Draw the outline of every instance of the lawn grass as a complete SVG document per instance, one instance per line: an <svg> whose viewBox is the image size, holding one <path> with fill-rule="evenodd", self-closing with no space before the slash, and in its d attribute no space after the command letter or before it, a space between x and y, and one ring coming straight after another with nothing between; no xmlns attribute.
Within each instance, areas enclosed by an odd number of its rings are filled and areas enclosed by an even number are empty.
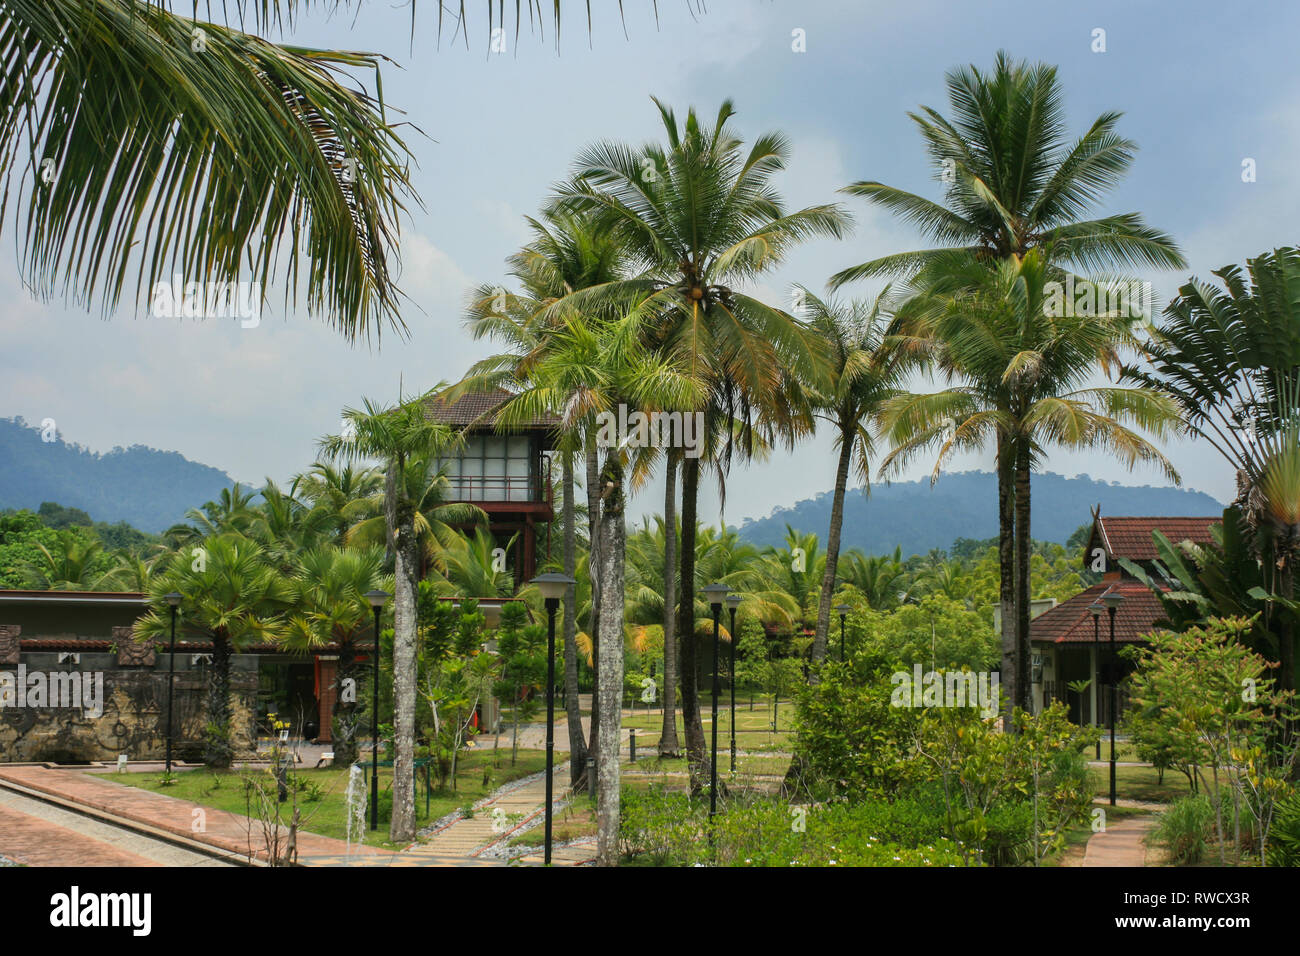
<svg viewBox="0 0 1300 956"><path fill-rule="evenodd" d="M1163 784L1159 783L1159 773L1154 767L1116 766L1116 797L1159 803L1168 803L1190 794L1190 788L1187 780L1181 773L1171 770L1165 771ZM1100 796L1109 796L1109 767L1090 767L1093 792Z"/></svg>
<svg viewBox="0 0 1300 956"><path fill-rule="evenodd" d="M433 776L427 811L423 778L416 782L416 827L422 827L458 808L467 807L506 783L545 769L545 751L520 749L517 762L512 768L507 751L499 755L494 767L491 751L473 751L460 755L454 790L450 779L442 790ZM175 783L163 786L161 773L114 774L112 780L186 800L208 807L245 815L250 813L245 794L244 775L259 776L269 782L269 770L255 769L212 772L205 768L175 773ZM348 768L297 769L291 774L299 783L299 805L302 816L302 829L312 834L346 840L346 791ZM366 845L388 847L388 799L392 784L392 767L380 767L380 825L378 831L365 830ZM279 807L286 822L292 813L292 798Z"/></svg>

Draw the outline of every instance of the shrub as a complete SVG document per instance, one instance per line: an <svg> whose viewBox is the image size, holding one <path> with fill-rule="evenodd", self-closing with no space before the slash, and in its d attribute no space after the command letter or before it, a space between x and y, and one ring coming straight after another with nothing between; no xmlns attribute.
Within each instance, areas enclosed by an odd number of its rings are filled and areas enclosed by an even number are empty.
<svg viewBox="0 0 1300 956"><path fill-rule="evenodd" d="M1269 832L1269 842L1267 850L1267 861L1269 866L1290 867L1300 866L1300 793L1296 793L1276 803L1274 820Z"/></svg>
<svg viewBox="0 0 1300 956"><path fill-rule="evenodd" d="M1203 793L1179 799L1173 803L1160 815L1154 831L1154 840L1168 852L1172 861L1177 864L1189 864L1199 862L1204 855L1214 822L1214 810L1208 798Z"/></svg>

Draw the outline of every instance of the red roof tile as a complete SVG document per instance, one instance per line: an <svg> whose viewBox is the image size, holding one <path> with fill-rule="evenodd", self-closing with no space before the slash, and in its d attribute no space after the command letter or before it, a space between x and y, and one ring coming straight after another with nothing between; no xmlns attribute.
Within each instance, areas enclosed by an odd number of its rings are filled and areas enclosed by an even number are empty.
<svg viewBox="0 0 1300 956"><path fill-rule="evenodd" d="M1187 541L1206 546L1213 542L1211 527L1222 522L1221 516L1209 517L1159 517L1099 516L1094 526L1085 557L1086 564L1094 547L1102 546L1108 559L1126 558L1133 561L1151 561L1158 557L1152 537L1152 531L1159 530L1175 544Z"/></svg>
<svg viewBox="0 0 1300 956"><path fill-rule="evenodd" d="M1094 641L1094 624L1089 607L1109 590L1117 590L1125 599L1116 612L1115 637L1117 643L1141 643L1149 633L1157 628L1156 622L1166 619L1164 609L1154 593L1139 581L1124 579L1100 582L1033 619L1030 625L1030 641L1040 643L1090 643ZM1102 641L1109 641L1108 613L1103 610L1096 631Z"/></svg>

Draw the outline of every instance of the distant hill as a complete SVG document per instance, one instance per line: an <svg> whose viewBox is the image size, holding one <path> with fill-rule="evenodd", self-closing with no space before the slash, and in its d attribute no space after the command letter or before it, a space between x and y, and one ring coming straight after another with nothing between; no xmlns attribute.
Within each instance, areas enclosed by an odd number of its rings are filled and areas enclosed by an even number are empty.
<svg viewBox="0 0 1300 956"><path fill-rule="evenodd" d="M188 460L179 453L137 445L100 454L57 438L51 442L42 441L41 428L28 425L22 418L0 419L0 508L37 509L42 502L57 502L66 507L83 509L97 520L112 522L124 521L143 531L157 533L183 519L186 510L213 499L234 481L224 471Z"/></svg>
<svg viewBox="0 0 1300 956"><path fill-rule="evenodd" d="M869 498L864 496L861 488L849 490L845 498L842 549L856 547L869 554L890 553L900 545L904 556L948 548L956 538L986 539L997 535L996 484L993 473L972 471L943 475L932 488L928 480L873 485ZM1067 478L1050 472L1032 476L1032 538L1064 544L1077 527L1090 521L1090 508L1100 502L1103 515L1189 516L1221 515L1225 505L1205 493L1174 488L1112 484L1085 476ZM758 519L746 519L738 529L742 539L759 546L781 544L787 524L802 532L816 532L824 546L832 504L830 491Z"/></svg>

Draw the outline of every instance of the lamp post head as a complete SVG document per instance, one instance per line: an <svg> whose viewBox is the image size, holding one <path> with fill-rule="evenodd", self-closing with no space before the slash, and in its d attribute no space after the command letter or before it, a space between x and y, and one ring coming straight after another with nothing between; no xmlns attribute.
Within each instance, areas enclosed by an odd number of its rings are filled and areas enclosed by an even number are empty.
<svg viewBox="0 0 1300 956"><path fill-rule="evenodd" d="M842 618L852 609L850 605L845 604L835 605L835 609Z"/></svg>
<svg viewBox="0 0 1300 956"><path fill-rule="evenodd" d="M725 598L725 602L728 608L734 611L739 607L742 602L742 596L738 593L731 593Z"/></svg>
<svg viewBox="0 0 1300 956"><path fill-rule="evenodd" d="M177 608L180 604L182 600L182 594L173 590L163 596L165 601L173 608Z"/></svg>
<svg viewBox="0 0 1300 956"><path fill-rule="evenodd" d="M550 572L539 575L532 579L531 583L537 586L544 600L558 600L563 597L568 586L576 583L575 579L560 573Z"/></svg>
<svg viewBox="0 0 1300 956"><path fill-rule="evenodd" d="M375 609L382 608L390 597L388 593L379 589L373 589L364 595L371 607Z"/></svg>
<svg viewBox="0 0 1300 956"><path fill-rule="evenodd" d="M1088 611L1095 620L1099 618L1105 609L1105 605L1102 604L1100 600L1097 600L1088 606Z"/></svg>
<svg viewBox="0 0 1300 956"><path fill-rule="evenodd" d="M1110 589L1101 598L1108 610L1115 611L1121 606L1125 599L1116 589Z"/></svg>
<svg viewBox="0 0 1300 956"><path fill-rule="evenodd" d="M731 589L722 582L715 582L700 589L707 598L710 605L715 611L719 610L724 599Z"/></svg>

